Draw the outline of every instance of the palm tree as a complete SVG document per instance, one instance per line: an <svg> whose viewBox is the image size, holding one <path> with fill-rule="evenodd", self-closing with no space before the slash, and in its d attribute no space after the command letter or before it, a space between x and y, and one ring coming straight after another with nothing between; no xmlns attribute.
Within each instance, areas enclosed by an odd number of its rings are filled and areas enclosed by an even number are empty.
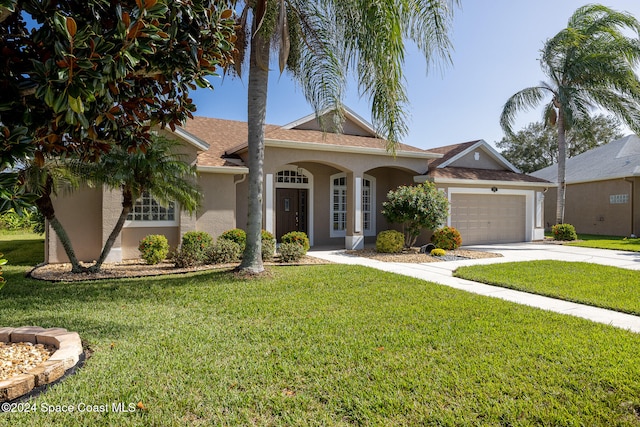
<svg viewBox="0 0 640 427"><path fill-rule="evenodd" d="M70 239L63 226L55 215L55 210L52 199L52 195L56 195L59 188L72 189L78 187L78 177L70 170L68 162L57 158L45 158L41 161L29 161L17 170L16 193L20 191L22 197L26 197L26 200L32 200L35 205L47 221L58 237L72 266L72 272L76 273L84 271L77 258Z"/></svg>
<svg viewBox="0 0 640 427"><path fill-rule="evenodd" d="M546 125L557 126L558 142L558 191L556 215L556 224L564 222L566 154L566 132L589 118L590 111L597 106L609 111L619 118L635 132L640 132L640 83L634 69L640 60L640 24L631 14L616 11L601 5L587 5L576 10L568 22L568 26L546 42L541 52L541 66L549 81L522 90L510 97L504 105L500 120L501 125L508 136L513 136L512 126L517 112L536 107L548 96L552 99L545 105L543 117ZM624 34L630 30L634 37Z"/></svg>
<svg viewBox="0 0 640 427"><path fill-rule="evenodd" d="M239 269L246 273L257 274L264 270L261 258L262 200L264 145L264 135L270 55L271 51L277 51L280 73L287 69L301 86L306 97L317 113L328 107L338 112L337 119L341 119L341 100L349 74L353 73L358 80L360 94L370 98L372 106L372 119L377 131L389 141L388 150L394 151L396 144L407 132L406 104L407 100L403 71L406 38L414 41L430 65L439 60L449 61L450 42L448 36L454 5L459 4L459 0L375 0L366 2L351 0L245 0L240 22L245 31L239 31L237 41L236 72L240 74L247 46L249 50L248 97L248 134L249 200L246 249Z"/></svg>
<svg viewBox="0 0 640 427"><path fill-rule="evenodd" d="M152 135L153 142L145 151L137 150L133 152L121 147L115 147L108 153L103 155L97 163L89 164L78 162L76 168L80 174L86 176L92 184L103 184L109 187L122 190L122 209L119 217L103 248L100 256L94 265L86 269L91 272L99 271L110 251L137 199L148 192L154 199L165 206L175 201L183 209L192 214L200 204L201 194L196 184L196 172L195 167L187 163L177 151L179 144L176 140L154 135Z"/></svg>

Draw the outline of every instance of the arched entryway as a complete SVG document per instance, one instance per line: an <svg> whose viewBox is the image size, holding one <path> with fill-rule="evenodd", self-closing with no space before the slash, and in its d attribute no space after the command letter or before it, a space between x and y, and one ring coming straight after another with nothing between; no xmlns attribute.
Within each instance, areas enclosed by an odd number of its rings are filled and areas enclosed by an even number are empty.
<svg viewBox="0 0 640 427"><path fill-rule="evenodd" d="M287 165L280 168L273 176L275 193L273 211L275 218L275 228L274 233L278 242L284 234L293 231L301 231L306 233L309 237L311 243L313 244L313 176L308 170L292 165Z"/></svg>

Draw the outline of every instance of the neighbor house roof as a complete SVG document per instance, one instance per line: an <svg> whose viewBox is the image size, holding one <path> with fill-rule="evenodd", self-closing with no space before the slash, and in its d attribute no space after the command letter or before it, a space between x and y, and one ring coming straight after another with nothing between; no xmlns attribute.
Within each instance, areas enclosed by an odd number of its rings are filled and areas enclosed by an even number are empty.
<svg viewBox="0 0 640 427"><path fill-rule="evenodd" d="M634 134L597 147L571 158L567 159L566 168L566 183L573 183L588 182L636 176L640 176L640 138ZM555 164L530 174L536 177L545 179L557 183L557 164Z"/></svg>

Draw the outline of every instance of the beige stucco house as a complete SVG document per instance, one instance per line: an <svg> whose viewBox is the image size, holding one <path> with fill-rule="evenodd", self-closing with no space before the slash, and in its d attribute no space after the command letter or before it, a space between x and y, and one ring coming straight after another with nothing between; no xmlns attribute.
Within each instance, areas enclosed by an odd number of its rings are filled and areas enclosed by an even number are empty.
<svg viewBox="0 0 640 427"><path fill-rule="evenodd" d="M566 171L565 222L574 225L578 233L621 236L640 235L640 138L635 135L630 135L597 147L567 160ZM546 226L550 227L555 224L557 191L552 187L546 196L545 210ZM537 171L531 175L557 183L557 164Z"/></svg>
<svg viewBox="0 0 640 427"><path fill-rule="evenodd" d="M378 137L370 125L348 109L342 134L323 132L314 114L283 126L268 125L265 129L263 227L278 238L289 231L299 230L307 233L313 247L362 248L365 242L374 242L378 232L394 227L379 213L387 192L400 186L431 180L448 195L452 207L448 224L460 229L465 244L538 240L543 238L543 193L552 183L522 174L483 140L428 150L401 144L392 156L385 149L386 142ZM233 227L245 228L247 216L246 122L197 117L170 134L183 142L184 151L197 166L204 203L195 216L181 212L178 206L160 207L148 196L139 200L109 256L110 261L138 258L137 243L147 234L165 234L173 247L178 245L183 234L190 230L206 231L215 237ZM69 232L79 259L90 261L97 257L121 209L119 192L100 188L84 188L55 200L57 216ZM48 231L46 241L46 258L48 262L65 262L66 256L54 233ZM425 234L421 243L428 242Z"/></svg>

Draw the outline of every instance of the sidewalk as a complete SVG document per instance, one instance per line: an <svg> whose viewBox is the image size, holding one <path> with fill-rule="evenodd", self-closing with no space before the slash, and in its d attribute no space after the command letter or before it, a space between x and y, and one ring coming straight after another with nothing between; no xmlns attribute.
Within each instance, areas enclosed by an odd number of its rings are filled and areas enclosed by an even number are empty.
<svg viewBox="0 0 640 427"><path fill-rule="evenodd" d="M335 263L361 265L437 283L477 294L498 298L555 312L579 317L640 333L640 317L609 310L489 285L453 277L452 272L459 267L473 265L519 261L544 260L551 260L595 263L629 269L640 270L640 253L574 247L550 244L526 243L472 246L464 248L499 253L503 257L472 260L454 261L418 264L412 263L390 263L346 254L344 250L318 251L309 251L308 255L327 260Z"/></svg>

